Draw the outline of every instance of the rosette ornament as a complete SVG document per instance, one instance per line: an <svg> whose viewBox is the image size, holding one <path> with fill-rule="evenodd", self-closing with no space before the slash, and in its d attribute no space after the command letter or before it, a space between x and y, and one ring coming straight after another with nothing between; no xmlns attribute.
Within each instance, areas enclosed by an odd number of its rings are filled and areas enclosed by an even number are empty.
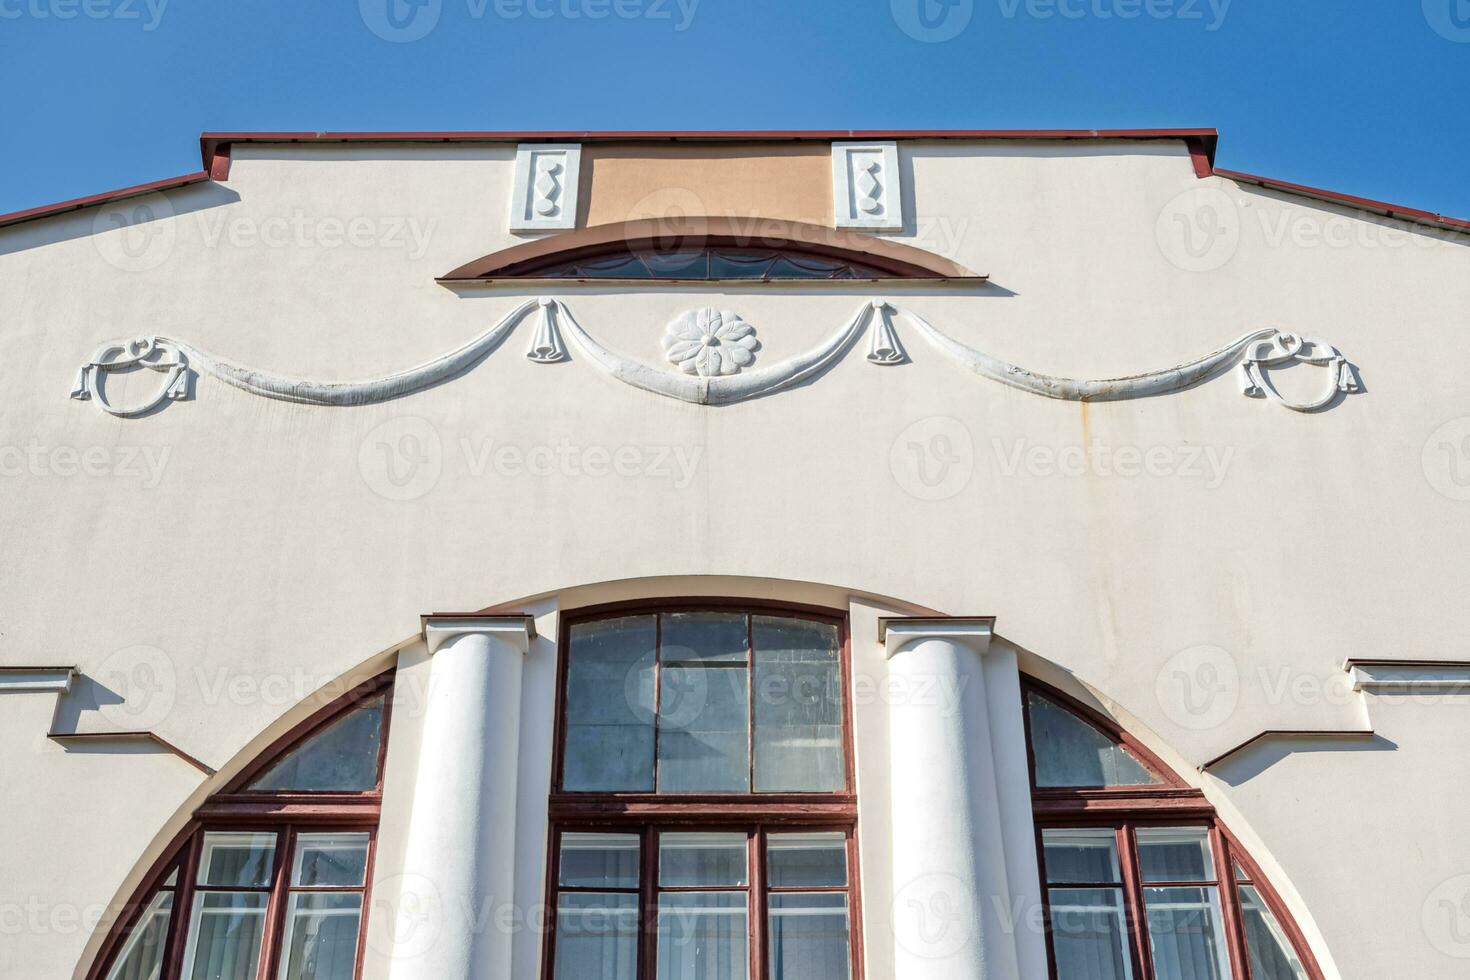
<svg viewBox="0 0 1470 980"><path fill-rule="evenodd" d="M668 324L663 342L667 359L685 373L706 378L733 375L754 362L754 353L760 346L753 327L733 312L705 308L684 313Z"/></svg>

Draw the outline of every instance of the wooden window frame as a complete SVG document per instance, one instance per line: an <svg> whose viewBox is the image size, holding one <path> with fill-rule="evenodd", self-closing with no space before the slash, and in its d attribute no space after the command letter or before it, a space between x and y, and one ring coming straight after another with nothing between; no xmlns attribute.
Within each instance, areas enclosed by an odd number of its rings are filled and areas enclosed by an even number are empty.
<svg viewBox="0 0 1470 980"><path fill-rule="evenodd" d="M368 854L362 887L298 888L293 890L362 893L362 905L354 977L361 976L382 801L382 788L393 704L394 676L392 670L356 687L322 708L277 740L223 789L203 803L148 873L113 924L85 980L104 980L152 897L171 873L178 872L162 958L161 980L180 980L197 886L198 868L205 835L214 832L255 832L276 834L272 882L268 888L219 889L231 891L257 891L268 895L256 980L273 980L277 975L297 839L303 834L334 833L367 833ZM384 703L378 749L376 786L363 792L262 792L243 789L296 747L351 710L382 694Z"/></svg>
<svg viewBox="0 0 1470 980"><path fill-rule="evenodd" d="M638 980L657 980L657 901L659 893L680 891L658 886L658 836L670 832L746 833L748 885L738 888L690 888L686 891L740 891L748 894L748 946L751 980L765 980L768 974L766 844L771 833L838 832L845 834L848 884L843 888L794 888L775 891L815 892L827 890L844 892L848 899L849 949L852 980L865 978L853 732L852 673L849 629L845 613L825 607L760 600L687 597L661 600L611 603L581 608L562 617L559 626L552 790L549 800L549 834L545 892L548 897L541 972L542 980L554 980L557 906L561 891L631 892L627 889L563 889L558 885L561 835L582 832L638 834L640 841ZM658 793L656 770L653 792L579 792L562 790L567 726L567 686L571 628L576 624L615 617L695 611L730 612L809 619L836 625L838 634L844 789L825 793L755 792L753 770L751 791L744 793ZM748 671L754 688L755 652L751 647ZM655 768L657 764L657 731L655 727ZM661 645L661 624L656 642Z"/></svg>
<svg viewBox="0 0 1470 980"><path fill-rule="evenodd" d="M1064 693L1033 678L1022 677L1022 694L1027 748L1050 980L1057 980L1043 837L1044 830L1109 828L1114 831L1122 881L1105 887L1122 887L1132 980L1156 980L1149 950L1143 894L1144 887L1214 887L1217 891L1231 980L1259 980L1251 975L1235 865L1237 861L1277 920L1310 980L1326 980L1302 932L1280 897L1198 788L1188 786L1155 754L1105 716ZM1028 698L1034 694L1084 719L1131 754L1161 782L1145 786L1066 788L1038 788ZM1214 881L1182 882L1143 882L1136 846L1136 829L1153 827L1198 827L1206 830L1215 872Z"/></svg>

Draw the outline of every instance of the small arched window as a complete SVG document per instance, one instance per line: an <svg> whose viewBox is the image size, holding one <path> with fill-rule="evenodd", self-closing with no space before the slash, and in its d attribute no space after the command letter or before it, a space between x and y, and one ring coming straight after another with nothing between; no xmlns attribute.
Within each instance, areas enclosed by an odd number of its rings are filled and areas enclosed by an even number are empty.
<svg viewBox="0 0 1470 980"><path fill-rule="evenodd" d="M1158 758L1103 717L1055 690L1030 681L1025 692L1027 728L1052 980L1321 980L1322 975L1278 897L1199 791L1186 785Z"/></svg>
<svg viewBox="0 0 1470 980"><path fill-rule="evenodd" d="M127 905L88 980L352 980L358 974L374 844L381 805L382 770L392 686L390 674L358 688L322 710L270 748L229 787L202 806L189 828L147 877L138 897Z"/></svg>

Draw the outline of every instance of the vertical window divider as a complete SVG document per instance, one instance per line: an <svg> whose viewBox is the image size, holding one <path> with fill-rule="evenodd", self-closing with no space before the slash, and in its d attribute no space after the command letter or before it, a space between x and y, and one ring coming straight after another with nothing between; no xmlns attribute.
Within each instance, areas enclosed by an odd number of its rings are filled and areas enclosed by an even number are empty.
<svg viewBox="0 0 1470 980"><path fill-rule="evenodd" d="M756 789L754 748L755 742L754 730L755 726L755 652L753 638L753 614L745 613L746 626L747 656L746 667L747 689L747 746L748 792L754 793Z"/></svg>
<svg viewBox="0 0 1470 980"><path fill-rule="evenodd" d="M269 980L276 975L286 908L289 904L290 873L294 858L296 831L291 826L276 830L275 862L261 942L260 957L257 973L258 980Z"/></svg>
<svg viewBox="0 0 1470 980"><path fill-rule="evenodd" d="M1127 898L1125 905L1125 922L1133 937L1135 977L1139 980L1154 980L1150 941L1147 926L1147 914L1142 883L1142 874L1134 836L1131 826L1124 824L1115 829L1118 846L1120 869ZM1129 907L1134 910L1134 915L1128 915Z"/></svg>
<svg viewBox="0 0 1470 980"><path fill-rule="evenodd" d="M658 830L649 826L642 833L640 875L640 943L638 972L641 980L656 980L657 970L658 906Z"/></svg>
<svg viewBox="0 0 1470 980"><path fill-rule="evenodd" d="M1238 883L1235 875L1234 864L1227 845L1217 827L1212 824L1208 830L1214 860L1217 866L1218 895L1217 899L1221 908L1229 957L1234 967L1234 975L1245 980L1249 980L1251 972L1248 953L1245 947L1244 926L1240 912Z"/></svg>
<svg viewBox="0 0 1470 980"><path fill-rule="evenodd" d="M654 614L655 632L653 695L653 744L652 748L653 764L653 793L661 793L660 766L660 752L662 701L662 636L663 613Z"/></svg>
<svg viewBox="0 0 1470 980"><path fill-rule="evenodd" d="M767 849L766 830L761 826L747 828L750 835L748 841L748 852L749 868L747 878L750 889L748 906L750 942L749 946L750 976L753 980L765 980L768 958L764 953L767 945L766 855Z"/></svg>
<svg viewBox="0 0 1470 980"><path fill-rule="evenodd" d="M179 977L182 969L182 962L188 939L188 932L196 890L195 885L204 834L196 827L191 833L190 843L186 848L184 860L180 862L178 883L175 894L175 907L171 930L170 947L159 975L166 979Z"/></svg>

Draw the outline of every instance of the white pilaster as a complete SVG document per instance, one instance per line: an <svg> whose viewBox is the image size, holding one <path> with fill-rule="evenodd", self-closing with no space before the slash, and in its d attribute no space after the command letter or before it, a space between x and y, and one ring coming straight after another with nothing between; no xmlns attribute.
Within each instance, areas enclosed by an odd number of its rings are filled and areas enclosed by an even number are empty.
<svg viewBox="0 0 1470 980"><path fill-rule="evenodd" d="M1018 669L1012 650L990 651L992 618L893 618L880 621L880 638L889 657L892 821L894 894L891 907L896 949L896 975L907 980L1024 980L1046 976L1045 940L1039 929L1040 898Z"/></svg>
<svg viewBox="0 0 1470 980"><path fill-rule="evenodd" d="M432 664L398 907L420 920L404 932L393 955L392 980L467 980L472 977L509 977L512 969L512 932L501 912L514 904L516 806L522 669L535 628L528 616L425 617L424 636Z"/></svg>

